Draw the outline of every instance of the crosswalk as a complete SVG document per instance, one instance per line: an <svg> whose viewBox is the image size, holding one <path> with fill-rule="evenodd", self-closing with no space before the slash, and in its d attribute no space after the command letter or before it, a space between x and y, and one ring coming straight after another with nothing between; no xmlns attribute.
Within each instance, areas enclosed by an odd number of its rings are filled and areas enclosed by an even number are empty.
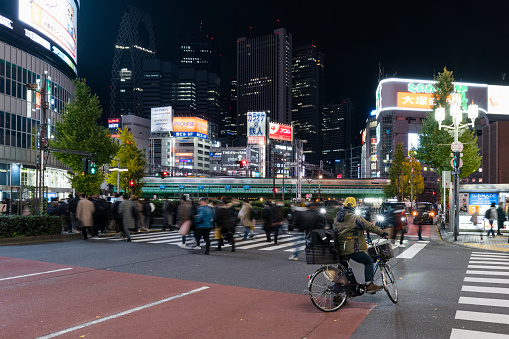
<svg viewBox="0 0 509 339"><path fill-rule="evenodd" d="M265 234L260 233L246 240L241 240L242 238L235 237L236 242L235 247L238 250L253 249L264 251L269 251L282 250L286 252L294 252L296 248L300 251L305 250L305 245L302 239L302 234L296 233L286 233L278 235L278 245L274 245L272 236L272 242L267 242ZM178 234L178 231L163 231L159 232L147 233L131 234L132 243L162 244L175 245L180 245L182 242L182 236ZM186 240L186 244L188 247L192 247L196 246L195 238L191 236L187 236ZM115 237L103 237L99 240L120 241L123 239ZM218 240L211 237L211 247L217 247ZM232 246L225 241L224 247L226 248ZM204 242L202 239L200 246L204 246Z"/></svg>
<svg viewBox="0 0 509 339"><path fill-rule="evenodd" d="M467 269L459 300L459 305L455 315L456 322L454 324L456 328L452 329L450 339L486 338L491 339L509 339L509 303L509 254L497 252L472 252ZM478 327L482 327L483 331L479 331Z"/></svg>

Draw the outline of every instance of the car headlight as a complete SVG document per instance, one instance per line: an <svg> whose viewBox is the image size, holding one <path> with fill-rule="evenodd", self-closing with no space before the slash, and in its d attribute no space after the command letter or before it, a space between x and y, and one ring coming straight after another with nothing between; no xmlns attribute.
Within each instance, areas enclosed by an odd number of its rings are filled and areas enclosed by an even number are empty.
<svg viewBox="0 0 509 339"><path fill-rule="evenodd" d="M383 215L377 215L376 220L380 222L386 221L385 220L385 219Z"/></svg>
<svg viewBox="0 0 509 339"><path fill-rule="evenodd" d="M357 209L355 211L355 215L360 216L361 214L361 210Z"/></svg>
<svg viewBox="0 0 509 339"><path fill-rule="evenodd" d="M406 221L406 218L405 217L401 217L401 221Z"/></svg>
<svg viewBox="0 0 509 339"><path fill-rule="evenodd" d="M324 208L320 208L320 213L325 214L326 213L326 209Z"/></svg>

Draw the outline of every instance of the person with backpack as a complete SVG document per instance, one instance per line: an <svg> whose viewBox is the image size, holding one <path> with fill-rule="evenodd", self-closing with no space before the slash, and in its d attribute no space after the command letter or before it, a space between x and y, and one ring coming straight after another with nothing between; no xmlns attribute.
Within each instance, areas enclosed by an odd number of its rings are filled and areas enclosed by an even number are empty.
<svg viewBox="0 0 509 339"><path fill-rule="evenodd" d="M302 233L297 241L298 242L304 244L305 242L305 231L313 229L321 229L325 228L326 222L326 217L320 211L319 204L314 203L309 206L309 208L295 207L292 214L294 220L294 229L296 229ZM296 246L293 253L287 260L297 261L299 253L303 250L303 246Z"/></svg>
<svg viewBox="0 0 509 339"><path fill-rule="evenodd" d="M199 202L199 206L195 220L195 235L197 246L193 249L201 249L200 244L200 240L202 236L206 243L206 250L204 254L208 255L210 250L210 231L213 227L215 217L213 208L208 205L208 198L200 198Z"/></svg>
<svg viewBox="0 0 509 339"><path fill-rule="evenodd" d="M493 227L493 220L497 218L497 211L496 206L494 202L492 202L490 207L485 213L485 218L489 220L489 228L490 228L487 233L487 237L492 238L496 237L495 236L495 235ZM489 234L491 233L492 235Z"/></svg>
<svg viewBox="0 0 509 339"><path fill-rule="evenodd" d="M249 239L254 237L255 222L254 217L254 209L248 200L244 200L243 205L239 213L238 212L238 217L241 221L241 222L245 229L243 240L247 240L247 239L249 235Z"/></svg>

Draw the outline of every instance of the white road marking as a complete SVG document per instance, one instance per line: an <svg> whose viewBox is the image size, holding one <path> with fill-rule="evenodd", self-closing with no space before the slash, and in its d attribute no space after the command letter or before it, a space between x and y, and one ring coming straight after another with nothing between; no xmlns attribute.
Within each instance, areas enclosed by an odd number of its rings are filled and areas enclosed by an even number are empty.
<svg viewBox="0 0 509 339"><path fill-rule="evenodd" d="M488 276L492 275L497 276L509 276L509 272L490 271L483 271L467 270L466 274L480 275L484 275Z"/></svg>
<svg viewBox="0 0 509 339"><path fill-rule="evenodd" d="M470 259L471 260L484 260L489 259L490 261L494 261L509 262L509 258L494 258L491 256L486 256L472 255Z"/></svg>
<svg viewBox="0 0 509 339"><path fill-rule="evenodd" d="M491 256L492 255L500 257L503 256L509 257L509 254L498 252L485 252L473 251L472 254L476 254L489 255Z"/></svg>
<svg viewBox="0 0 509 339"><path fill-rule="evenodd" d="M296 249L300 252L301 251L305 251L306 247L305 245L301 246ZM289 249L283 251L287 252L295 252L295 247L294 249Z"/></svg>
<svg viewBox="0 0 509 339"><path fill-rule="evenodd" d="M509 307L509 300L500 299L486 298L463 297L462 297L460 297L458 302L461 304L479 305L486 306L505 307Z"/></svg>
<svg viewBox="0 0 509 339"><path fill-rule="evenodd" d="M472 260L472 258L469 262L469 264L487 264L498 265L502 265L509 266L509 262L502 262L494 261L490 261Z"/></svg>
<svg viewBox="0 0 509 339"><path fill-rule="evenodd" d="M415 243L402 253L397 256L396 258L409 259L411 259L428 244L424 243Z"/></svg>
<svg viewBox="0 0 509 339"><path fill-rule="evenodd" d="M509 315L503 314L491 313L481 312L467 311L457 310L456 312L455 319L464 320L484 322L491 323L496 323L505 324L509 323Z"/></svg>
<svg viewBox="0 0 509 339"><path fill-rule="evenodd" d="M15 279L20 278L26 277L39 275L43 274L47 274L51 273L64 271L68 270L72 270L74 268L66 268L62 269L48 271L35 273L23 275L11 277L4 278L0 278L0 281Z"/></svg>
<svg viewBox="0 0 509 339"><path fill-rule="evenodd" d="M480 265L468 265L467 268L482 269L487 269L502 270L506 270L509 268L507 267L502 266L498 266Z"/></svg>
<svg viewBox="0 0 509 339"><path fill-rule="evenodd" d="M475 286L463 285L461 291L464 292L475 292L484 293L503 294L509 294L509 288L490 287L480 286Z"/></svg>
<svg viewBox="0 0 509 339"><path fill-rule="evenodd" d="M268 247L260 249L260 250L267 251L271 251L292 246L295 246L299 244L300 242L293 241L296 239L290 239L290 242L286 243L280 242L277 243L280 245L271 246L273 247Z"/></svg>
<svg viewBox="0 0 509 339"><path fill-rule="evenodd" d="M503 334L485 332L468 330L460 329L454 329L453 327L451 334L450 339L476 339L480 338L487 339L505 339L509 338L509 335Z"/></svg>
<svg viewBox="0 0 509 339"><path fill-rule="evenodd" d="M99 319L85 323L53 333L36 338L37 339L46 339L53 338L57 336L90 326L106 321L113 319L135 312L167 302L175 299L208 289L210 287L204 286L187 292L185 292L177 295L144 305L134 308Z"/></svg>
<svg viewBox="0 0 509 339"><path fill-rule="evenodd" d="M464 281L467 282L476 282L485 283L504 284L509 284L509 279L505 279L489 278L485 278L469 277L465 277Z"/></svg>

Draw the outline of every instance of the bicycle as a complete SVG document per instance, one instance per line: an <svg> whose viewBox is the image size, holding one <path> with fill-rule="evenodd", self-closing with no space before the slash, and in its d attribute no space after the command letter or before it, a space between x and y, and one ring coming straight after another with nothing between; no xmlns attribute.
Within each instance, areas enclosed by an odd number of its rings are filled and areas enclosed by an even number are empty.
<svg viewBox="0 0 509 339"><path fill-rule="evenodd" d="M340 257L340 264L324 264L313 274L309 278L308 289L308 293L314 306L320 310L326 312L331 312L336 311L346 303L347 299L362 295L366 292L365 285L358 283L346 257ZM389 242L378 246L380 239L374 243L369 237L367 243L373 246L368 249L368 254L373 258L374 264L375 284L380 285L380 280L390 300L394 303L398 303L398 293L396 281L388 263L389 259L393 257L392 247ZM332 265L337 265L337 268Z"/></svg>

